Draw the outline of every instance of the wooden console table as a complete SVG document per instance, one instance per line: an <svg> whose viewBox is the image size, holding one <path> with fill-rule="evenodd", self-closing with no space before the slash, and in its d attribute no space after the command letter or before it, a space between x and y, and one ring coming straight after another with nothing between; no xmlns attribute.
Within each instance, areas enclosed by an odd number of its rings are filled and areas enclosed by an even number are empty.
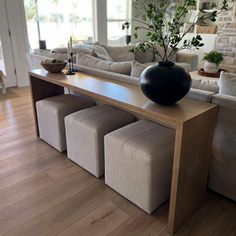
<svg viewBox="0 0 236 236"><path fill-rule="evenodd" d="M37 116L35 108L35 103L39 100L49 97L59 95L64 93L64 88L68 88L102 102L127 111L144 118L174 129L176 130L175 148L173 166L171 191L169 213L168 224L168 228L171 233L175 233L186 221L204 202L207 185L209 162L211 154L211 148L215 123L217 112L217 107L212 104L200 102L185 98L175 105L170 107L158 105L151 102L143 95L138 86L90 75L83 73L78 73L73 76L67 76L62 73L58 74L52 74L48 73L44 70L39 69L29 72L31 85L32 97L36 123L36 131L38 136Z"/></svg>

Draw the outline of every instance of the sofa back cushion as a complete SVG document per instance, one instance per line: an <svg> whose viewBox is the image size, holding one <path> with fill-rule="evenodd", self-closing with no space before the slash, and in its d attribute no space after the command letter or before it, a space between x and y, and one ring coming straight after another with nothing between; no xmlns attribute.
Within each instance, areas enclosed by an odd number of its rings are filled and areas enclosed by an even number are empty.
<svg viewBox="0 0 236 236"><path fill-rule="evenodd" d="M131 66L132 62L128 61L124 62L112 62L103 60L90 55L81 53L77 53L76 58L76 64L90 67L95 68L102 70L108 71L121 74L130 75L131 71Z"/></svg>
<svg viewBox="0 0 236 236"><path fill-rule="evenodd" d="M146 52L139 51L135 51L135 60L139 62L140 63L149 63L154 61L154 58L153 49L147 49Z"/></svg>
<svg viewBox="0 0 236 236"><path fill-rule="evenodd" d="M134 47L132 46L112 46L102 45L106 50L111 58L112 58L114 62L132 61L136 60L135 59L134 53L133 53L128 50L130 50Z"/></svg>
<svg viewBox="0 0 236 236"><path fill-rule="evenodd" d="M81 44L77 45L74 45L73 49L74 53L79 52L79 53L83 53L91 55L95 55L94 48L94 46L89 44Z"/></svg>
<svg viewBox="0 0 236 236"><path fill-rule="evenodd" d="M112 62L113 60L110 56L105 48L99 45L94 45L94 50L97 57L101 59L106 61L110 61Z"/></svg>
<svg viewBox="0 0 236 236"><path fill-rule="evenodd" d="M74 45L72 49L72 51L74 54L78 52L81 53L83 53L91 55L95 55L94 50L94 46L89 44L80 44L82 45L78 44L80 45ZM65 54L69 53L68 52L68 48L67 47L63 47L61 48L55 48L51 50L52 53Z"/></svg>
<svg viewBox="0 0 236 236"><path fill-rule="evenodd" d="M231 73L227 73L222 71L220 76L219 85L220 88L219 91L220 94L225 95L236 96L236 74Z"/></svg>

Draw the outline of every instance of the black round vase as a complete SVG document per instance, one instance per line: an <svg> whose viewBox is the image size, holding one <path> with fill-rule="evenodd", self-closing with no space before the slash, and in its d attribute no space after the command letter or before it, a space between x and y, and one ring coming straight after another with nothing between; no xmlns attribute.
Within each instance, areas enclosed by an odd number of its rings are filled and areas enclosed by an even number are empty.
<svg viewBox="0 0 236 236"><path fill-rule="evenodd" d="M159 104L166 105L172 105L181 99L187 94L190 89L191 85L191 78L189 74L181 67L176 65L172 62L159 62L159 64L157 65L150 66L143 71L141 75L140 81L140 85L141 89L145 96L154 102Z"/></svg>

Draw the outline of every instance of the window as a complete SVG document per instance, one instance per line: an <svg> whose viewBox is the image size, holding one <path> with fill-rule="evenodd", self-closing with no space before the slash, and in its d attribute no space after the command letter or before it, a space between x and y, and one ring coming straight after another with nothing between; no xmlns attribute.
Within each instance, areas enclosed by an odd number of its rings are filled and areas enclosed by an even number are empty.
<svg viewBox="0 0 236 236"><path fill-rule="evenodd" d="M125 37L128 33L128 31L126 30L122 30L122 24L126 21L130 21L131 19L131 0L107 0L107 19L108 23L107 27L108 33L108 44L114 45L118 45L125 44Z"/></svg>
<svg viewBox="0 0 236 236"><path fill-rule="evenodd" d="M39 48L39 40L46 40L47 48L65 47L70 36L72 36L74 45L75 44L93 41L93 24L92 20L93 10L93 0L28 0L24 0L28 34L31 49Z"/></svg>

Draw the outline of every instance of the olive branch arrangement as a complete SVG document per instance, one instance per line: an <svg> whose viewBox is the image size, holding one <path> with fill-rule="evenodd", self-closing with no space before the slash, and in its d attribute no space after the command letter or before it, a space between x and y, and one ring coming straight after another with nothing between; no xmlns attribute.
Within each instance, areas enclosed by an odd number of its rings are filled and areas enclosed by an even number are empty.
<svg viewBox="0 0 236 236"><path fill-rule="evenodd" d="M215 22L218 15L232 8L227 0L223 0L218 9L210 12L202 9L198 12L194 18L194 20L185 27L181 33L180 29L183 21L188 22L191 16L191 11L195 8L197 3L196 0L185 0L179 4L173 4L173 0L135 0L134 2L137 8L141 2L145 7L145 14L143 15L143 19L134 19L139 25L134 28L134 34L135 39L138 39L140 31L144 31L148 40L142 43L137 44L134 48L130 50L131 52L140 51L146 52L149 48L153 50L154 57L158 55L163 63L171 61L177 52L184 49L198 49L205 45L201 42L202 38L200 34L196 34L191 40L184 40L182 45L180 47L180 43L186 35L188 33L192 31L196 25L206 25L208 21ZM124 22L122 25L122 29L129 29L130 25L130 22ZM159 47L155 46L159 44Z"/></svg>

